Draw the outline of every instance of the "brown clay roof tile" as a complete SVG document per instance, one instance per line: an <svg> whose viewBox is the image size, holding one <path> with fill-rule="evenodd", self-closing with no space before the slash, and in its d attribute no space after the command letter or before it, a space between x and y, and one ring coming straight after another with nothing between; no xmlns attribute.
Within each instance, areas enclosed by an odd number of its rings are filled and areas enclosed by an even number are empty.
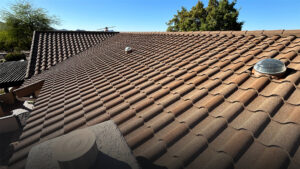
<svg viewBox="0 0 300 169"><path fill-rule="evenodd" d="M26 75L27 79L34 75L38 74L45 70L50 69L50 68L74 55L87 49L114 35L115 33L111 32L109 33L105 32L100 32L80 31L82 32L74 31L35 31L34 34L34 38L32 42L32 46L30 54L30 58L27 69Z"/></svg>
<svg viewBox="0 0 300 169"><path fill-rule="evenodd" d="M145 157L155 164L172 168L199 168L216 169L235 168L239 169L256 168L300 168L300 150L299 146L300 130L300 101L300 50L300 30L294 31L280 30L276 31L250 31L167 33L118 33L102 42L95 34L87 34L83 36L72 33L58 41L56 45L60 50L59 58L49 58L52 52L40 52L40 57L35 58L39 64L35 72L39 74L24 82L23 87L40 80L46 80L18 143L15 147L15 152L10 161L10 168L20 168L24 166L28 152L32 146L48 139L56 137L74 130L112 119L118 126L135 156ZM264 58L276 58L282 60L287 66L288 70L282 78L275 79L265 75L257 75L252 73L253 64ZM35 43L39 45L32 52L40 51L47 46L45 39L57 39L66 34L54 34L46 33L36 34ZM132 47L133 53L125 54L123 49L127 46ZM40 73L47 66L52 68ZM69 52L73 56L67 60ZM79 43L72 43L73 38ZM98 41L102 43L93 46Z"/></svg>
<svg viewBox="0 0 300 169"><path fill-rule="evenodd" d="M27 61L8 61L10 62L0 63L0 88L12 87L13 86L18 86L22 84L25 78L26 71Z"/></svg>

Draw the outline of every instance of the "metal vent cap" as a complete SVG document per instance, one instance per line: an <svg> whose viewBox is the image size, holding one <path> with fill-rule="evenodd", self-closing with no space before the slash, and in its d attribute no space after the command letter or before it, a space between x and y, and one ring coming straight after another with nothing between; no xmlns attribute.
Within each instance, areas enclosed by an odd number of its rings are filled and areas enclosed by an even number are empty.
<svg viewBox="0 0 300 169"><path fill-rule="evenodd" d="M125 52L128 53L132 52L132 48L130 47L125 47Z"/></svg>
<svg viewBox="0 0 300 169"><path fill-rule="evenodd" d="M267 58L269 59L264 59L256 63L254 66L255 71L256 71L263 74L275 75L283 73L286 71L286 67L284 63L279 60L275 59L273 59Z"/></svg>

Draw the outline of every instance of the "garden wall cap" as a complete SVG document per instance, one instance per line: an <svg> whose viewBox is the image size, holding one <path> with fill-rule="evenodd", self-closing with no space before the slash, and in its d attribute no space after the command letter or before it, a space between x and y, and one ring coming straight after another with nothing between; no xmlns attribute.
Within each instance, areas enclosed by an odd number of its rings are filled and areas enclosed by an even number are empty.
<svg viewBox="0 0 300 169"><path fill-rule="evenodd" d="M53 153L53 157L57 160L59 164L61 169L85 169L89 168L94 164L97 157L98 151L96 143L96 138L94 133L88 130L78 130L63 136L59 139L52 145Z"/></svg>

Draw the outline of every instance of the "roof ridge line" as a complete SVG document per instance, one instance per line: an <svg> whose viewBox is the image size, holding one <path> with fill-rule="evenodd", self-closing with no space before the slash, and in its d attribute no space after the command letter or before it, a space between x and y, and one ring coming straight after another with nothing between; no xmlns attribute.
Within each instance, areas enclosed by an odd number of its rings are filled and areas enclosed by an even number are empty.
<svg viewBox="0 0 300 169"><path fill-rule="evenodd" d="M91 31L77 30L79 31L73 30L46 30L40 31L42 30L37 30L33 32L42 33L120 33L118 32L113 32L97 31Z"/></svg>
<svg viewBox="0 0 300 169"><path fill-rule="evenodd" d="M25 74L25 79L29 78L30 74L29 76L30 72L30 66L33 52L34 48L34 43L37 37L36 34L37 31L34 31L32 36L32 40L31 43L29 56L27 64L27 68Z"/></svg>
<svg viewBox="0 0 300 169"><path fill-rule="evenodd" d="M181 35L190 35L188 36L195 35L205 34L207 35L214 34L212 35L218 34L216 35L223 34L242 35L256 35L254 36L261 35L271 36L278 35L284 37L289 36L293 36L300 37L300 29L291 30L287 30L281 29L283 30L258 30L250 31L246 30L242 31L198 31L180 32L120 32L120 33L139 34L159 34L166 35L170 34Z"/></svg>

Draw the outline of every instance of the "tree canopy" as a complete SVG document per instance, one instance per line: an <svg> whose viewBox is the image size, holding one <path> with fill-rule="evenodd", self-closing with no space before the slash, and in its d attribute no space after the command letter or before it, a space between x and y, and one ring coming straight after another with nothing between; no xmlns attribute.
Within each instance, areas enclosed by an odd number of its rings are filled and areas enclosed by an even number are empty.
<svg viewBox="0 0 300 169"><path fill-rule="evenodd" d="M6 10L2 9L1 14L1 18L5 25L5 29L0 31L0 46L1 50L13 51L14 50L27 50L30 48L31 42L32 37L35 30L50 30L54 29L51 26L59 23L57 18L53 16L49 16L46 10L42 8L34 8L32 4L27 1L18 1L14 4L10 5L10 10Z"/></svg>
<svg viewBox="0 0 300 169"><path fill-rule="evenodd" d="M199 0L196 5L191 8L191 10L187 10L186 8L182 7L180 11L178 10L174 16L167 24L168 26L167 31L175 32L182 31L199 31L232 30L241 30L243 23L238 21L239 10L235 9L236 0L230 2L227 0L209 0L208 6L205 8L203 3Z"/></svg>

